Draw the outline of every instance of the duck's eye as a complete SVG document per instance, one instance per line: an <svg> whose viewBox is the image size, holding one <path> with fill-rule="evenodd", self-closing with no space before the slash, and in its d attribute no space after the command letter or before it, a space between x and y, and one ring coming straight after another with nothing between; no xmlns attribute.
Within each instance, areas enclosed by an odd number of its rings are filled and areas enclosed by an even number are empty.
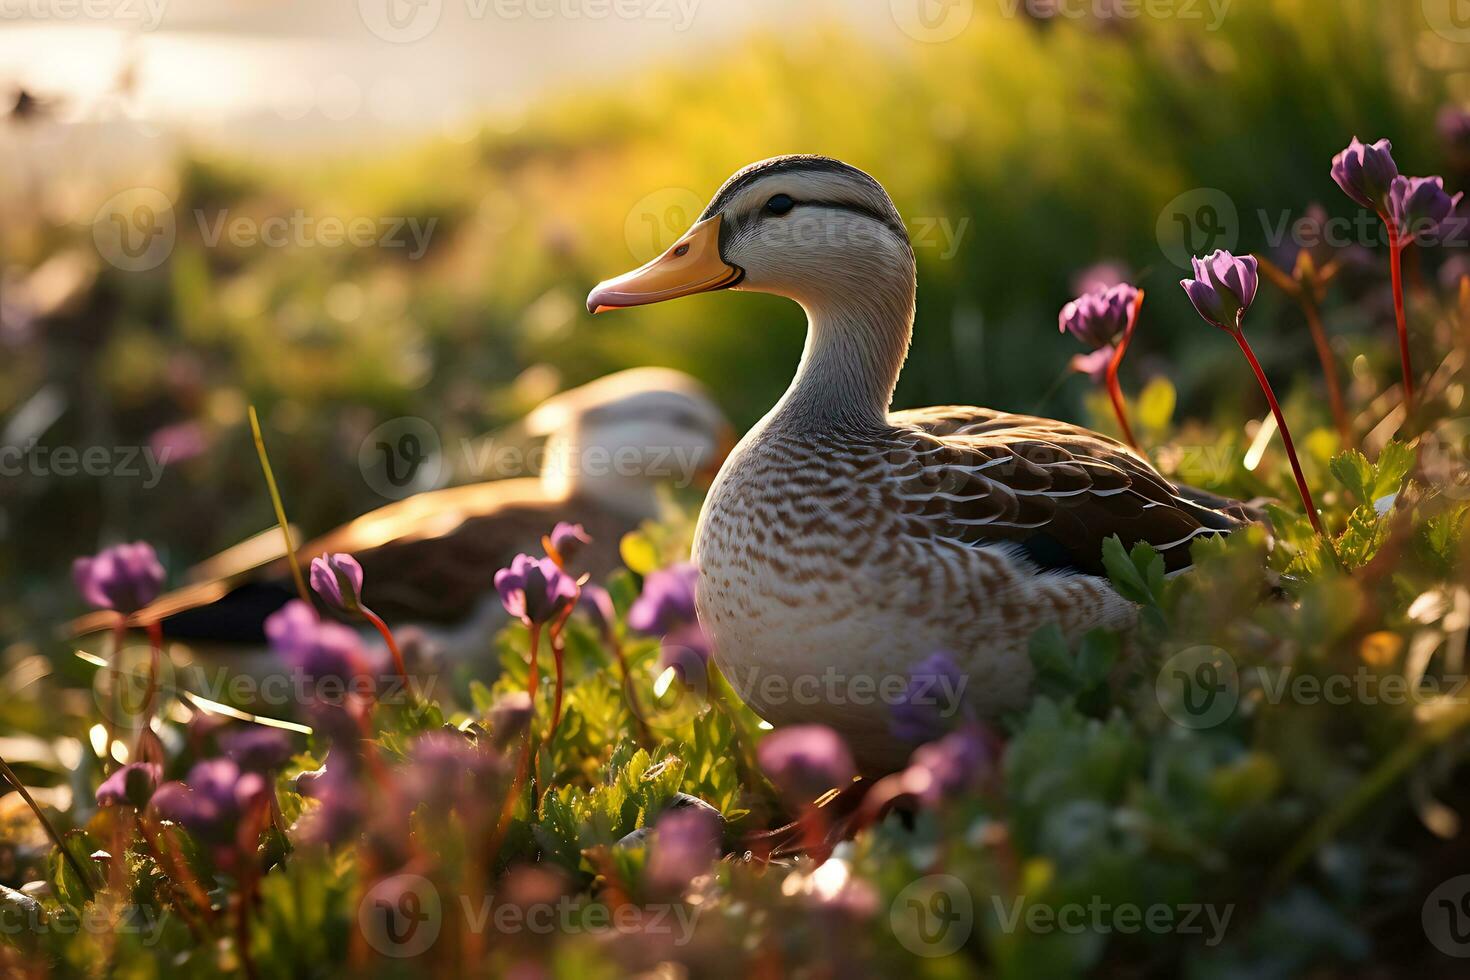
<svg viewBox="0 0 1470 980"><path fill-rule="evenodd" d="M765 206L766 211L775 215L784 215L791 211L795 204L793 198L785 194L776 194L768 200Z"/></svg>
<svg viewBox="0 0 1470 980"><path fill-rule="evenodd" d="M682 257L688 253L690 248L690 244L686 242L678 246L673 253L675 257Z"/></svg>

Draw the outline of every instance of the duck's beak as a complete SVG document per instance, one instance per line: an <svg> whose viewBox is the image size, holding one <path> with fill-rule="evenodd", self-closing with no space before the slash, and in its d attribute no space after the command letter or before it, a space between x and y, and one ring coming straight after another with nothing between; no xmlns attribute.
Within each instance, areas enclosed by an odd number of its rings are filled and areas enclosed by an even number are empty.
<svg viewBox="0 0 1470 980"><path fill-rule="evenodd" d="M730 287L738 283L744 276L743 270L727 263L720 256L720 215L716 214L697 223L666 252L637 269L601 283L590 292L587 302L588 311L594 314L610 309L650 304L697 293Z"/></svg>

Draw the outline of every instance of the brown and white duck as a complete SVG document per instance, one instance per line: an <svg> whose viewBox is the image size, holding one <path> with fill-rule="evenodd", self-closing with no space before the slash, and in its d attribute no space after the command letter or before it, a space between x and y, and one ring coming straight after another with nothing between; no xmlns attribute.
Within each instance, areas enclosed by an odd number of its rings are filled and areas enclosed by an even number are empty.
<svg viewBox="0 0 1470 980"><path fill-rule="evenodd" d="M759 714L774 724L821 721L842 731L869 772L901 765L910 748L891 737L881 684L937 652L948 652L967 676L966 699L971 709L990 716L1025 704L1033 676L1026 650L1033 631L1054 622L1072 639L1096 627L1126 628L1136 621L1136 607L1110 587L1101 560L1104 538L1151 542L1173 571L1189 566L1192 541L1233 530L1246 520L1238 505L1171 484L1146 460L1111 438L1065 422L966 406L889 411L894 388L909 346L915 310L916 261L900 215L879 182L853 166L823 156L795 155L765 160L740 170L722 186L694 225L667 252L637 270L599 284L587 299L593 313L726 288L772 293L795 301L807 312L807 342L793 381L776 406L743 438L725 462L703 506L696 534L699 611L719 663ZM820 700L797 695L802 690L823 692Z"/></svg>
<svg viewBox="0 0 1470 980"><path fill-rule="evenodd" d="M517 553L538 551L541 539L558 521L581 523L593 542L577 553L577 568L600 579L619 565L619 539L642 522L661 515L661 486L708 479L733 441L733 430L706 390L686 373L660 368L638 368L615 373L553 397L532 412L521 427L529 434L547 436L538 476L490 481L421 493L376 509L306 543L297 552L303 564L324 553L350 552L364 568L363 602L394 626L418 626L448 660L484 653L506 617L490 581ZM252 661L264 639L263 620L296 594L277 531L269 531L206 562L191 577L195 583L163 596L132 617L137 622L162 621L165 635L222 661L231 653ZM75 634L111 629L116 614L106 612L84 616L73 624Z"/></svg>

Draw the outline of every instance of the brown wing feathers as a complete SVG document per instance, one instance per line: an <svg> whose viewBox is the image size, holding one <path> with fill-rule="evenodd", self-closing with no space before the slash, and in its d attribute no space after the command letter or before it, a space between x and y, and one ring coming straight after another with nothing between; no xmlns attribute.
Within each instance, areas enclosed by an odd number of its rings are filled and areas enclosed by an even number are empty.
<svg viewBox="0 0 1470 980"><path fill-rule="evenodd" d="M1127 547L1144 540L1159 550L1171 572L1189 566L1191 541L1205 534L1226 533L1246 522L1238 504L1203 494L1188 495L1158 474L1150 464L1117 442L1090 431L1056 421L952 406L895 414L892 419L914 442L917 466L903 475L907 501L928 498L921 515L942 525L937 533L971 544L1013 542L1040 567L1102 575L1102 541L1116 533Z"/></svg>

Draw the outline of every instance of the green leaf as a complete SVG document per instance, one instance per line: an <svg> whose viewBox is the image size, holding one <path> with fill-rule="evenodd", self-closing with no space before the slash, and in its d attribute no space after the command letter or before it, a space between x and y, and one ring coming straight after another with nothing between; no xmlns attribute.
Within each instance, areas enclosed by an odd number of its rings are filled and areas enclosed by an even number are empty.
<svg viewBox="0 0 1470 980"><path fill-rule="evenodd" d="M1156 433L1164 433L1170 425L1176 404L1176 393L1174 385L1167 377L1159 376L1151 380L1137 397L1135 409L1139 423L1145 428Z"/></svg>
<svg viewBox="0 0 1470 980"><path fill-rule="evenodd" d="M1337 540L1337 551L1340 558L1349 569L1357 568L1367 563L1376 554L1386 535L1386 528L1370 503L1355 509L1349 517L1346 527Z"/></svg>
<svg viewBox="0 0 1470 980"><path fill-rule="evenodd" d="M1103 562L1110 579L1118 592L1131 601L1150 606L1157 605L1164 582L1164 563L1162 558L1150 544L1141 541L1135 544L1131 553L1125 550L1121 540L1116 534L1103 541Z"/></svg>
<svg viewBox="0 0 1470 980"><path fill-rule="evenodd" d="M1370 490L1371 496L1363 503L1375 503L1384 497L1397 494L1401 489L1405 479L1412 469L1416 460L1416 452L1405 443L1390 441L1383 448L1375 465L1373 482Z"/></svg>
<svg viewBox="0 0 1470 980"><path fill-rule="evenodd" d="M1374 483L1374 469L1372 465L1362 453L1356 450L1348 450L1341 453L1332 460L1330 466L1331 471L1340 483L1350 491L1360 502L1367 503L1372 501L1371 490Z"/></svg>
<svg viewBox="0 0 1470 980"><path fill-rule="evenodd" d="M57 848L51 856L51 869L58 899L64 904L76 910L81 910L92 900L93 893L90 883L80 879L72 863L67 861L61 850ZM61 836L67 852L75 859L75 864L88 874L94 865L92 855L100 846L84 830L71 830Z"/></svg>

